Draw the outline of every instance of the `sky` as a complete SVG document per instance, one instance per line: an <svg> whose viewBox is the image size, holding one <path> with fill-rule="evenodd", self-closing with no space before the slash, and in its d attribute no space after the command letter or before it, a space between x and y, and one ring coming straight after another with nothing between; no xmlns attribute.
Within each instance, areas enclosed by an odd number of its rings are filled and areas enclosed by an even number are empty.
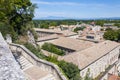
<svg viewBox="0 0 120 80"><path fill-rule="evenodd" d="M36 4L38 8L37 7L35 11L35 15L34 19L40 19L46 17L58 17L73 18L100 18L116 17L120 17L120 0L31 0L32 3Z"/></svg>

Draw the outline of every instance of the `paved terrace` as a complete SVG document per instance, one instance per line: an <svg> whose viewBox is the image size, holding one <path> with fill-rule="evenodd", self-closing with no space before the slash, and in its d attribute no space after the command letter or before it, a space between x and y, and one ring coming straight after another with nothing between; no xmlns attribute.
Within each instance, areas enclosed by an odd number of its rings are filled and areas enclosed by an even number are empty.
<svg viewBox="0 0 120 80"><path fill-rule="evenodd" d="M29 79L32 80L40 80L53 79L54 80L56 78L53 76L54 75L50 73L50 72L42 70L40 67L36 66L33 66L25 70L24 71L24 72Z"/></svg>

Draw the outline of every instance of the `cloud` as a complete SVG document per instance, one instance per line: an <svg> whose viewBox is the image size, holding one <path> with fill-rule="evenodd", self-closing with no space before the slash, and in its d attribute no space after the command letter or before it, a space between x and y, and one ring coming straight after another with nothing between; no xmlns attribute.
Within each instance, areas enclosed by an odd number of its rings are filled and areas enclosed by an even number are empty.
<svg viewBox="0 0 120 80"><path fill-rule="evenodd" d="M51 2L47 1L35 0L31 0L33 4L34 3L40 5L54 6L73 6L84 7L96 9L99 8L97 9L102 8L120 8L120 5L118 4L111 6L110 4L100 3L83 3L77 2L79 3L75 2L59 2L61 1L57 2Z"/></svg>
<svg viewBox="0 0 120 80"><path fill-rule="evenodd" d="M33 3L36 3L36 4L41 4L41 5L81 5L79 3L75 3L75 2L47 2L47 1L32 1ZM82 4L81 4L82 5Z"/></svg>
<svg viewBox="0 0 120 80"><path fill-rule="evenodd" d="M34 1L36 0L32 1L33 3L43 5L50 5L63 6L63 5L66 6L75 6L88 7L105 7L107 5L103 4L99 4L97 3L91 4L93 3L89 4L91 3L87 4L89 3L84 3L70 2L54 2L40 1L36 1L38 0Z"/></svg>

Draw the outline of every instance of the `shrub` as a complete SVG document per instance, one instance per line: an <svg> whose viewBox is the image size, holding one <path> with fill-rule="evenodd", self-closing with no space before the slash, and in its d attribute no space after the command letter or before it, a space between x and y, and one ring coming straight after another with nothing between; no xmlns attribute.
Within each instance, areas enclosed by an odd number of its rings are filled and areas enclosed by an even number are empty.
<svg viewBox="0 0 120 80"><path fill-rule="evenodd" d="M53 63L58 64L60 62L58 61L56 56L48 56L45 58L48 62L49 61Z"/></svg>
<svg viewBox="0 0 120 80"><path fill-rule="evenodd" d="M9 25L3 24L5 23L0 23L0 31L4 37L8 34L10 34L14 43L15 39L16 41L18 37L18 34L14 31L13 27L12 27Z"/></svg>
<svg viewBox="0 0 120 80"><path fill-rule="evenodd" d="M56 56L49 56L45 58L47 59L45 60L52 62L56 64L61 68L64 73L69 79L70 80L80 80L80 73L79 75L80 71L79 68L75 65L72 63L65 62L64 60L60 61L59 62Z"/></svg>
<svg viewBox="0 0 120 80"><path fill-rule="evenodd" d="M73 63L69 63L64 61L59 61L58 65L63 71L67 77L71 80L80 80L80 73L79 75L80 71L79 68L75 65Z"/></svg>
<svg viewBox="0 0 120 80"><path fill-rule="evenodd" d="M86 27L83 26L81 27L76 27L74 30L74 32L79 32L77 31L82 30Z"/></svg>
<svg viewBox="0 0 120 80"><path fill-rule="evenodd" d="M41 52L40 48L38 47L33 46L31 43L26 43L24 44L26 48L27 48L38 57L41 58L45 58L45 57Z"/></svg>
<svg viewBox="0 0 120 80"><path fill-rule="evenodd" d="M42 49L43 49L50 52L54 53L58 55L62 55L60 56L65 55L65 52L63 50L59 49L54 45L50 43L44 43L42 47Z"/></svg>

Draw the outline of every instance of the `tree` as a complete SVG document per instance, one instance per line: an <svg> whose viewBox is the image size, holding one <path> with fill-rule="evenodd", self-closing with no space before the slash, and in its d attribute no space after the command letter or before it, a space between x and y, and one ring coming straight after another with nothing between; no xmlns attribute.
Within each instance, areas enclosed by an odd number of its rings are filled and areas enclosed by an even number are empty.
<svg viewBox="0 0 120 80"><path fill-rule="evenodd" d="M120 31L119 33L120 30L109 30L105 32L103 36L106 40L109 40L116 41L120 40L119 35L120 37Z"/></svg>
<svg viewBox="0 0 120 80"><path fill-rule="evenodd" d="M11 25L6 25L2 23L0 23L0 31L4 37L8 34L11 34L11 36L13 40L13 41L17 39L17 35L14 30L13 27L9 26Z"/></svg>
<svg viewBox="0 0 120 80"><path fill-rule="evenodd" d="M97 22L96 20L96 25L98 25L103 26L105 22L104 20L98 20Z"/></svg>
<svg viewBox="0 0 120 80"><path fill-rule="evenodd" d="M26 28L26 24L31 21L32 21L32 19L34 16L34 10L36 7L35 5L31 5L33 4L29 1L31 0L0 0L0 10L1 8L0 13L0 21L7 25L10 25L12 28L13 26L13 28L16 33L16 34L20 35L18 34L22 34L25 35L21 32L24 32L22 31L27 29L23 29ZM25 32L27 31L23 31ZM5 6L6 5L8 6Z"/></svg>
<svg viewBox="0 0 120 80"><path fill-rule="evenodd" d="M120 28L118 31L117 29L118 37L118 41L120 41Z"/></svg>
<svg viewBox="0 0 120 80"><path fill-rule="evenodd" d="M74 32L79 32L77 31L81 30L83 31L85 28L85 26L81 26L83 27L76 27L74 30Z"/></svg>
<svg viewBox="0 0 120 80"><path fill-rule="evenodd" d="M52 21L50 24L50 26L57 26L57 23Z"/></svg>
<svg viewBox="0 0 120 80"><path fill-rule="evenodd" d="M113 25L117 26L119 29L120 27L120 23L117 23Z"/></svg>
<svg viewBox="0 0 120 80"><path fill-rule="evenodd" d="M106 28L106 31L111 30L112 30L112 28L108 28L110 27Z"/></svg>

